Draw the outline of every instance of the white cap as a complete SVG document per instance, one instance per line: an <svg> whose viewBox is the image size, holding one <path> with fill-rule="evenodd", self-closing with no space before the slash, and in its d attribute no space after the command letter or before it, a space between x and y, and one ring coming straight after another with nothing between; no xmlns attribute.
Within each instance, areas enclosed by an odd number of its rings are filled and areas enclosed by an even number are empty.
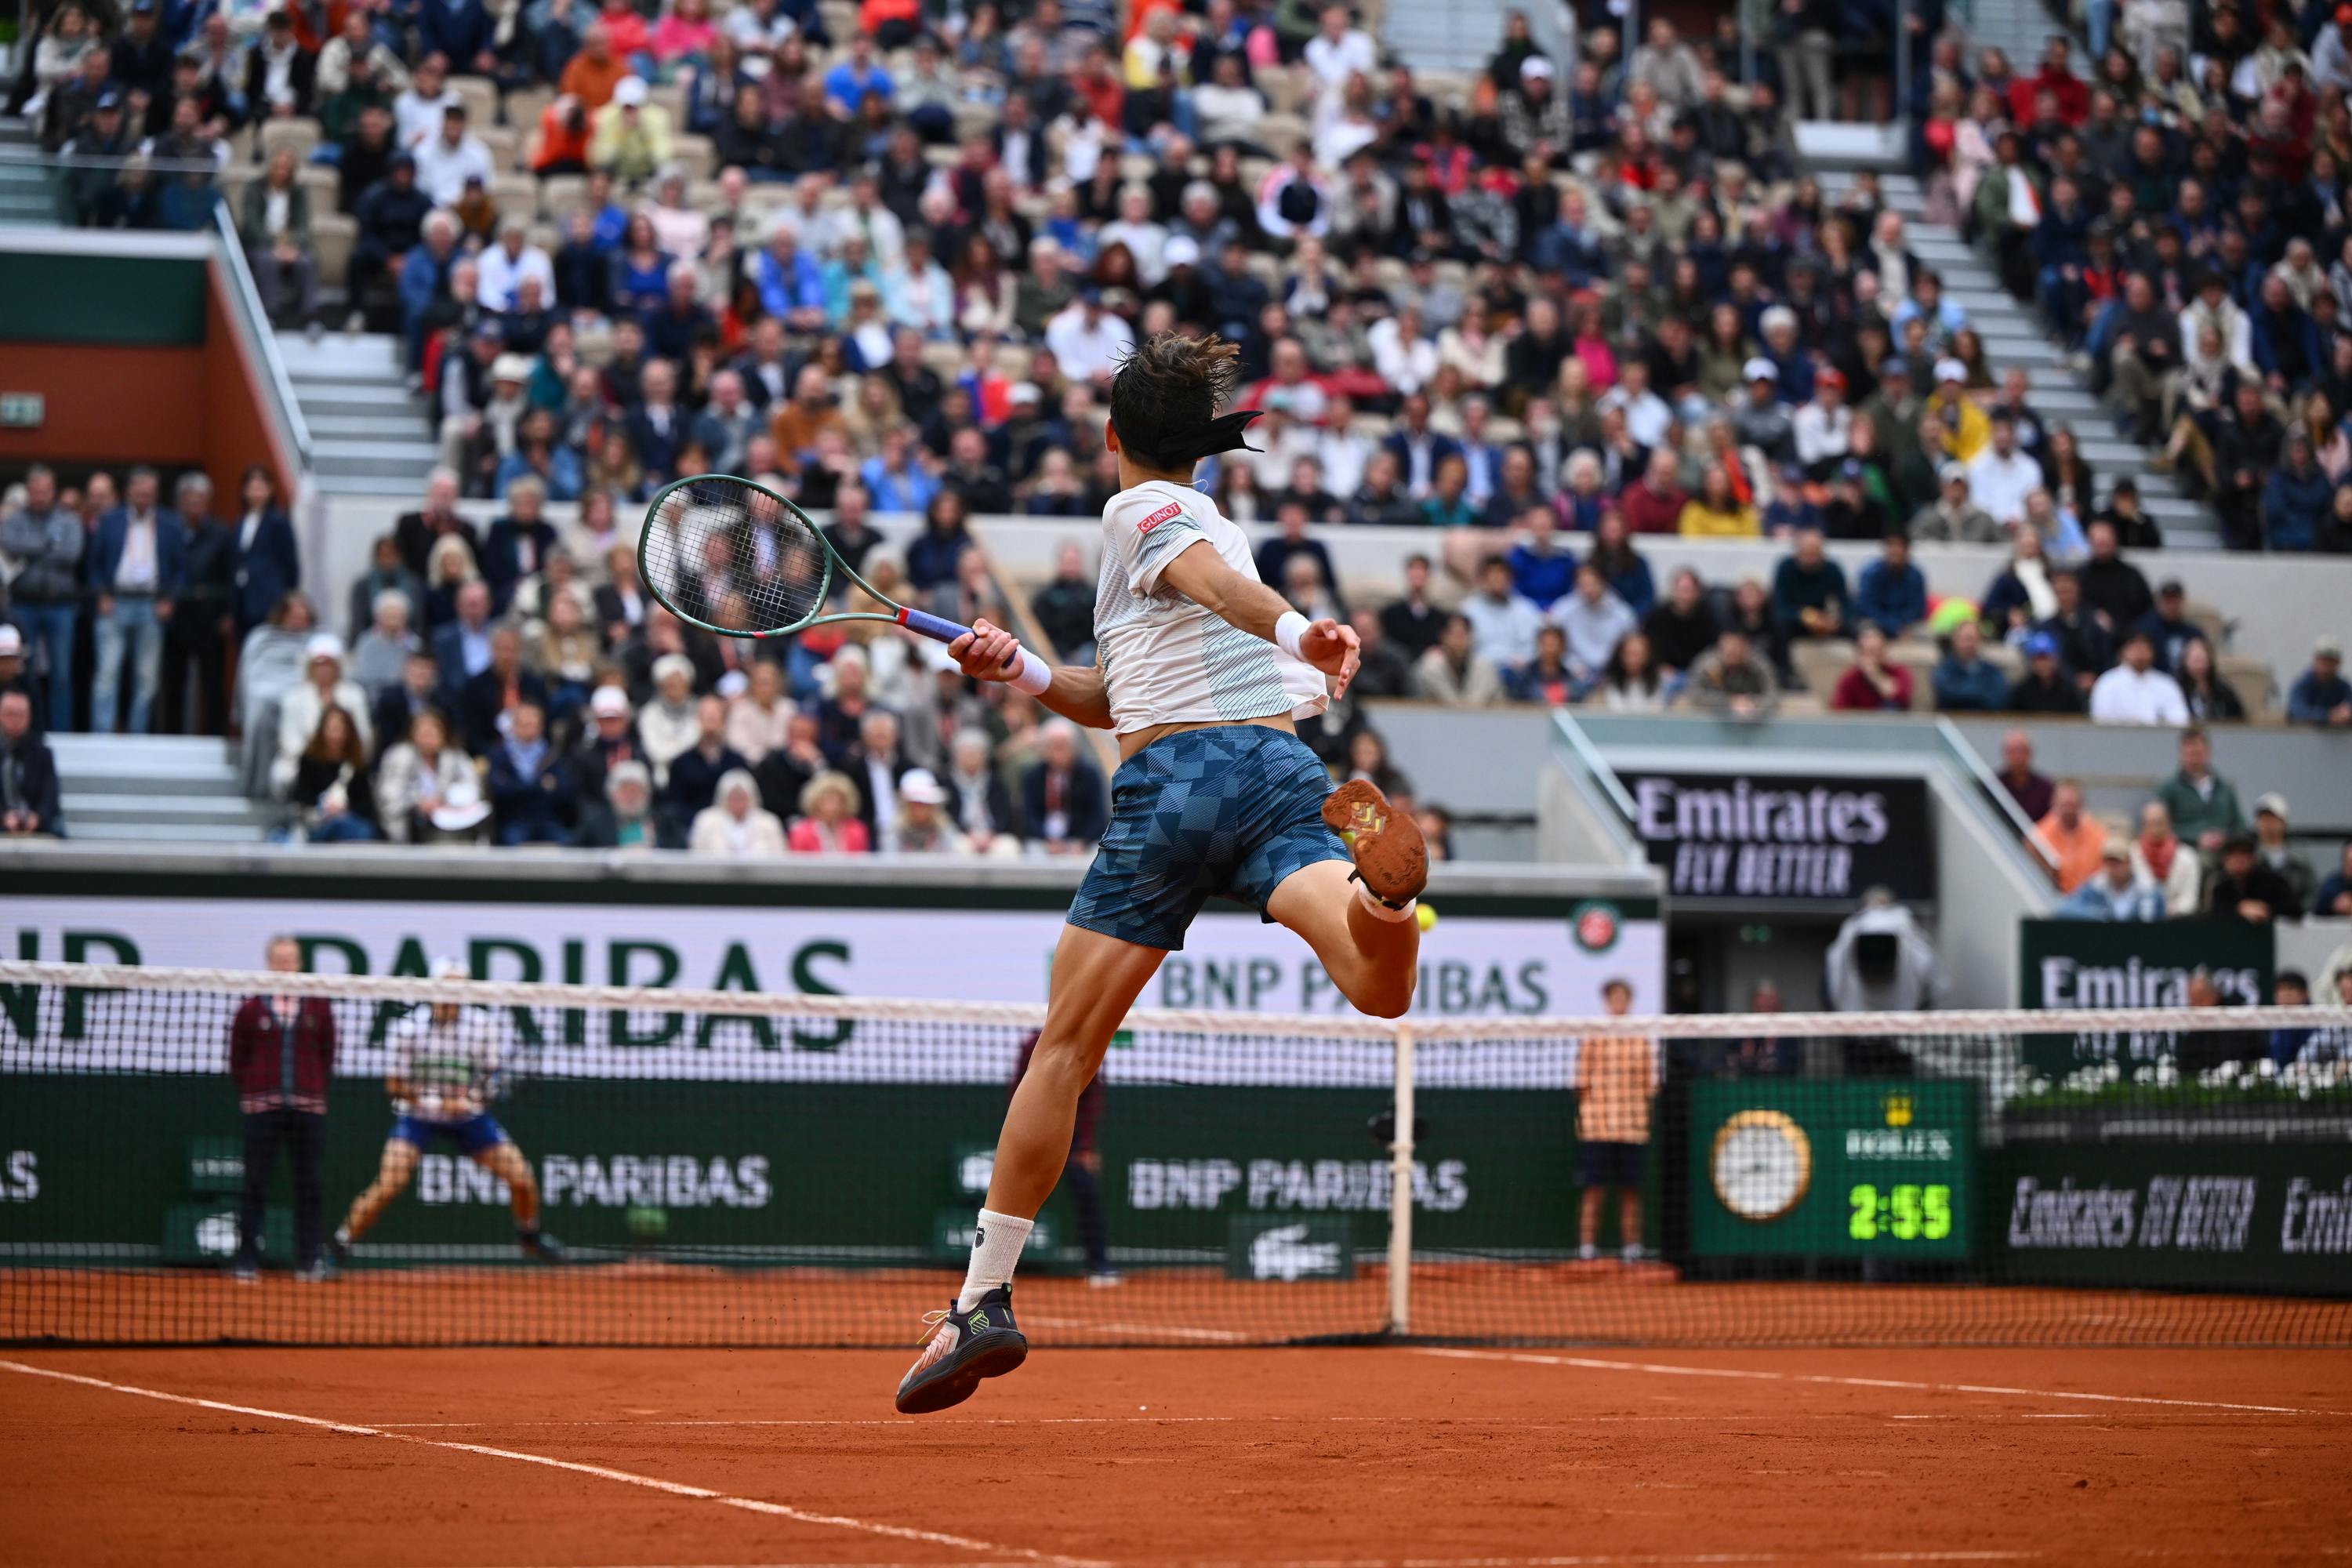
<svg viewBox="0 0 2352 1568"><path fill-rule="evenodd" d="M1752 382L1759 379L1777 383L1780 374L1776 365L1772 361L1761 356L1755 356L1747 361L1742 369L1742 381Z"/></svg>
<svg viewBox="0 0 2352 1568"><path fill-rule="evenodd" d="M494 382L526 382L530 379L533 366L530 356L514 353L506 353L497 356L492 364L489 378Z"/></svg>
<svg viewBox="0 0 2352 1568"><path fill-rule="evenodd" d="M749 683L748 677L741 669L734 669L721 676L716 685L716 694L722 698L731 700L747 689Z"/></svg>
<svg viewBox="0 0 2352 1568"><path fill-rule="evenodd" d="M1956 359L1947 357L1936 362L1933 372L1935 380L1938 383L1951 381L1966 383L1968 373L1965 365Z"/></svg>
<svg viewBox="0 0 2352 1568"><path fill-rule="evenodd" d="M1013 384L1007 391L1008 402L1014 404L1039 404L1042 400L1042 389L1034 382L1025 380Z"/></svg>
<svg viewBox="0 0 2352 1568"><path fill-rule="evenodd" d="M1176 236L1168 239L1162 248L1161 259L1164 266L1171 268L1181 266L1196 265L1201 261L1201 251L1198 243L1188 236Z"/></svg>
<svg viewBox="0 0 2352 1568"><path fill-rule="evenodd" d="M14 626L0 622L0 657L22 655L24 646L21 632Z"/></svg>
<svg viewBox="0 0 2352 1568"><path fill-rule="evenodd" d="M345 658L345 646L340 637L331 632L317 632L310 637L306 645L306 662L328 658L341 664Z"/></svg>
<svg viewBox="0 0 2352 1568"><path fill-rule="evenodd" d="M1538 55L1531 55L1523 59L1519 67L1519 74L1522 79L1536 78L1549 79L1555 76L1555 68L1548 58Z"/></svg>
<svg viewBox="0 0 2352 1568"><path fill-rule="evenodd" d="M613 686L598 687L591 698L589 704L592 714L598 717L612 716L626 717L631 712L631 705L627 695L622 689Z"/></svg>
<svg viewBox="0 0 2352 1568"><path fill-rule="evenodd" d="M937 806L947 803L946 792L929 770L918 767L909 770L898 781L897 793L902 800Z"/></svg>
<svg viewBox="0 0 2352 1568"><path fill-rule="evenodd" d="M624 76L615 83L612 97L614 102L629 107L642 106L646 103L648 94L647 83L641 77L633 74Z"/></svg>

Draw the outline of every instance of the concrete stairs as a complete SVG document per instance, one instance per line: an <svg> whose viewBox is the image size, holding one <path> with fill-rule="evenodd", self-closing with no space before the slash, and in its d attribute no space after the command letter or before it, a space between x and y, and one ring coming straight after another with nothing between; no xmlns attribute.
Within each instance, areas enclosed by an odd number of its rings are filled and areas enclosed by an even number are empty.
<svg viewBox="0 0 2352 1568"><path fill-rule="evenodd" d="M29 122L18 118L0 118L0 226L53 226L57 222L54 189L49 171L38 163L39 149Z"/></svg>
<svg viewBox="0 0 2352 1568"><path fill-rule="evenodd" d="M1387 52L1417 72L1475 73L1482 69L1501 43L1507 7L1497 0L1391 0L1373 31Z"/></svg>
<svg viewBox="0 0 2352 1568"><path fill-rule="evenodd" d="M412 497L419 493L438 454L425 399L409 391L396 338L369 334L279 332L276 341L311 437L315 474L320 489L327 495Z"/></svg>
<svg viewBox="0 0 2352 1568"><path fill-rule="evenodd" d="M47 738L58 763L67 833L76 841L134 842L170 845L259 843L280 816L275 805L247 800L240 792L234 752L226 742L208 737L53 734Z"/></svg>
<svg viewBox="0 0 2352 1568"><path fill-rule="evenodd" d="M1924 219L1921 189L1914 175L1890 173L1880 175L1880 187L1889 205L1905 216L1910 249L1941 275L1946 296L1963 308L1983 341L1989 363L1997 376L2013 365L2026 369L2031 404L2046 419L2062 421L2073 427L2103 500L2116 477L2131 475L2139 487L2144 510L2161 529L2168 548L2221 548L2217 521L2208 507L2183 495L2170 478L2147 468L2148 451L2116 432L2112 416L2053 347L2032 307L2008 296L1990 264L1951 227ZM1851 174L1843 169L1817 168L1823 190L1833 197L1851 185Z"/></svg>

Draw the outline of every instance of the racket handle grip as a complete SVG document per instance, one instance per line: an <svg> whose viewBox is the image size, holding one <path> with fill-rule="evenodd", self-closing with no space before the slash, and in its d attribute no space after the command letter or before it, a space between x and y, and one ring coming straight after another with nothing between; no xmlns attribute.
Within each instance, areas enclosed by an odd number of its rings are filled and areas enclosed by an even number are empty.
<svg viewBox="0 0 2352 1568"><path fill-rule="evenodd" d="M1017 671L1011 678L1011 684L1030 695L1040 695L1051 683L1051 667L1026 647L1016 647L1014 656L1006 662L1004 668ZM901 607L898 612L899 624L911 631L946 643L971 634L971 627L912 607Z"/></svg>

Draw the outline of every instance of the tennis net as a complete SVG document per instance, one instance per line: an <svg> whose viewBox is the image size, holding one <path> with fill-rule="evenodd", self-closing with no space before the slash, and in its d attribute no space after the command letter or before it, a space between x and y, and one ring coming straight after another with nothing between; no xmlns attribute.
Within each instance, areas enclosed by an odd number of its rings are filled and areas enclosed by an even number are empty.
<svg viewBox="0 0 2352 1568"><path fill-rule="evenodd" d="M1041 1218L1018 1279L1024 1324L1041 1343L1220 1345L1382 1339L1616 1344L2352 1343L2352 1012L2266 1009L1429 1021L1138 1011L1114 1044L1069 1172ZM1008 1005L0 963L0 1341L134 1343L903 1345L959 1279L1009 1087L1042 1009ZM299 1271L387 1167L404 1179L330 1280ZM525 1252L499 1163L499 1132L510 1139L561 1258Z"/></svg>

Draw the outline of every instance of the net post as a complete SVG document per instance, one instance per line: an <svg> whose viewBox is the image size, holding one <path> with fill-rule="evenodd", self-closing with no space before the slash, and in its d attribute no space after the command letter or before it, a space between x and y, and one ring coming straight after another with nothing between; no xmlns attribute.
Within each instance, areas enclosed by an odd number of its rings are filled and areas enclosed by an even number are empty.
<svg viewBox="0 0 2352 1568"><path fill-rule="evenodd" d="M1410 1332L1412 1258L1412 1252L1414 1130L1415 1121L1413 1037L1411 1025L1400 1025L1393 1035L1394 1080L1394 1128L1391 1146L1391 1231L1388 1259L1389 1310L1388 1333L1401 1336Z"/></svg>

